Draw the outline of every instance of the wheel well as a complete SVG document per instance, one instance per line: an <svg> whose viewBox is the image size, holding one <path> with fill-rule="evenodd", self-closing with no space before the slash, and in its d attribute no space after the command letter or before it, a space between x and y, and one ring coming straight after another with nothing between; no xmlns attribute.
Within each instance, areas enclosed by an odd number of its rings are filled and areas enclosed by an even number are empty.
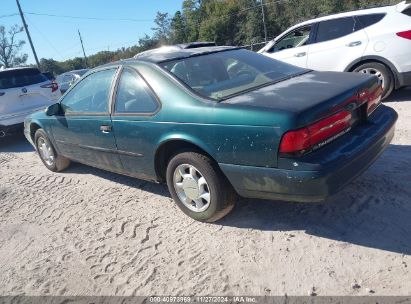
<svg viewBox="0 0 411 304"><path fill-rule="evenodd" d="M397 72L398 71L394 70L392 66L381 60L375 59L365 59L367 60L360 61L356 63L348 69L348 72L353 72L354 70L355 69L360 66L367 63L378 63L383 65L388 68L389 72L390 71L394 78L394 87L397 88L399 84L399 82Z"/></svg>
<svg viewBox="0 0 411 304"><path fill-rule="evenodd" d="M179 153L186 152L197 152L207 156L211 159L214 160L208 153L196 145L184 140L172 140L162 144L157 150L155 156L155 168L158 181L163 182L166 180L166 172L168 163L173 156Z"/></svg>
<svg viewBox="0 0 411 304"><path fill-rule="evenodd" d="M34 143L34 137L37 130L41 128L38 124L34 123L33 122L30 126L30 136Z"/></svg>

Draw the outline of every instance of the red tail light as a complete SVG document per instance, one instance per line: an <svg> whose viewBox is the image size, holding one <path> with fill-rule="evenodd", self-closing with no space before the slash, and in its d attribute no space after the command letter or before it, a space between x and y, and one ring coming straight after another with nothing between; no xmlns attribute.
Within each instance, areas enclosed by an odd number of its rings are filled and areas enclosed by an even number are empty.
<svg viewBox="0 0 411 304"><path fill-rule="evenodd" d="M410 31L406 31L397 33L397 36L407 39L411 40L411 29Z"/></svg>
<svg viewBox="0 0 411 304"><path fill-rule="evenodd" d="M58 84L55 82L51 82L53 83L46 84L41 86L41 88L51 88L51 91L52 93L58 90Z"/></svg>
<svg viewBox="0 0 411 304"><path fill-rule="evenodd" d="M302 129L290 131L284 134L281 141L279 152L287 154L301 154L314 148L319 147L331 141L344 132L342 131L348 130L352 122L352 114L348 111L342 111Z"/></svg>

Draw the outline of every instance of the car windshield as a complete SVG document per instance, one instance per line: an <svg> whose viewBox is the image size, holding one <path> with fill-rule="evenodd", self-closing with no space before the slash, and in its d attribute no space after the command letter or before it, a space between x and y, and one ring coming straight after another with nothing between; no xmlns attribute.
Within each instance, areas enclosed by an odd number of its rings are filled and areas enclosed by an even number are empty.
<svg viewBox="0 0 411 304"><path fill-rule="evenodd" d="M241 49L219 52L161 63L159 64L178 78L192 89L201 95L215 99L222 100L249 90L283 80L293 76L306 72L307 70L275 60L253 52Z"/></svg>
<svg viewBox="0 0 411 304"><path fill-rule="evenodd" d="M48 81L47 77L41 73L38 69L32 68L34 69L20 69L1 71L0 74L0 89L5 89L21 87L36 84L43 82Z"/></svg>

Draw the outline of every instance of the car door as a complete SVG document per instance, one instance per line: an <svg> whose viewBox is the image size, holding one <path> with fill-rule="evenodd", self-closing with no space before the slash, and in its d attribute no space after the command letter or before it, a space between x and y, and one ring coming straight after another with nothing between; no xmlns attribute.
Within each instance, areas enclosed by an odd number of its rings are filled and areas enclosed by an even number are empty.
<svg viewBox="0 0 411 304"><path fill-rule="evenodd" d="M343 71L353 61L362 57L368 44L368 37L356 17L351 16L347 17L323 21L318 23L314 41L308 48L307 68L322 71Z"/></svg>
<svg viewBox="0 0 411 304"><path fill-rule="evenodd" d="M306 25L295 29L287 33L282 37L277 40L271 48L267 50L264 54L275 59L304 68L306 67L307 61L307 56L308 48L312 38L312 25Z"/></svg>
<svg viewBox="0 0 411 304"><path fill-rule="evenodd" d="M154 160L153 141L154 136L153 120L156 114L160 109L161 105L157 97L141 75L134 68L126 67L122 71L118 81L114 104L112 110L112 119L119 156L124 167L125 173L142 178L149 178L155 175L153 171L153 158Z"/></svg>
<svg viewBox="0 0 411 304"><path fill-rule="evenodd" d="M57 147L61 154L76 161L112 171L122 171L122 166L117 151L110 114L110 101L112 97L112 93L114 81L118 68L115 67L105 69L96 71L77 83L63 98L61 102L62 114L56 118L52 127L53 136L55 140Z"/></svg>

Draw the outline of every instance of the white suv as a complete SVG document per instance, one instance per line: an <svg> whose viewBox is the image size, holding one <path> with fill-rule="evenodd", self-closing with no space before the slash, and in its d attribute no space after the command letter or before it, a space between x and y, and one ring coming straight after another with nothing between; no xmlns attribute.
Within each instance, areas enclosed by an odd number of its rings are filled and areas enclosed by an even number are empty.
<svg viewBox="0 0 411 304"><path fill-rule="evenodd" d="M56 102L60 98L61 94L56 83L51 81L36 68L15 68L11 69L0 70L0 139L22 130L23 123L26 116L34 112L42 109Z"/></svg>
<svg viewBox="0 0 411 304"><path fill-rule="evenodd" d="M267 44L259 53L298 66L315 70L331 71L358 72L375 75L379 78L384 89L384 98L388 96L393 90L405 86L411 85L411 3L404 2L397 5L375 8L344 13L318 18L301 23L292 27Z"/></svg>

